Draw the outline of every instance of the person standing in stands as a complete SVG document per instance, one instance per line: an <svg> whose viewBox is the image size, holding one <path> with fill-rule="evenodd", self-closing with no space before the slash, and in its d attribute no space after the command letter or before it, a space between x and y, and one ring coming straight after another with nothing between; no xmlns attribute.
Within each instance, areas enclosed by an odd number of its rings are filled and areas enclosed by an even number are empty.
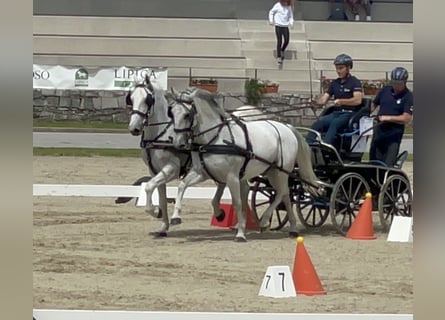
<svg viewBox="0 0 445 320"><path fill-rule="evenodd" d="M294 23L293 12L294 5L293 4L293 0L281 0L276 3L269 12L268 19L270 25L275 26L275 31L277 42L276 48L277 56L277 60L278 64L282 64L284 57L284 52L288 45L290 40L290 36L289 27L292 28Z"/></svg>
<svg viewBox="0 0 445 320"><path fill-rule="evenodd" d="M345 0L345 4L346 3L350 6L351 10L354 15L355 21L359 21L360 20L360 16L358 12L357 4L360 3L364 9L366 14L366 21L371 21L371 8L372 0Z"/></svg>
<svg viewBox="0 0 445 320"><path fill-rule="evenodd" d="M321 134L325 133L323 140L329 144L334 145L339 131L345 128L353 112L357 110L362 103L362 86L360 81L354 76L349 73L353 66L353 60L349 55L342 53L335 58L334 63L338 78L330 82L328 89L322 96L317 99L313 99L312 102L317 105L325 105L331 96L334 98L334 111L326 115L321 116L312 124L311 129L316 131ZM316 134L310 131L306 137L306 142L311 143L316 142Z"/></svg>
<svg viewBox="0 0 445 320"><path fill-rule="evenodd" d="M374 126L373 138L371 142L370 153L370 160L378 160L383 162L389 166L394 166L396 163L400 145L403 136L405 124L411 121L413 110L413 96L411 91L407 88L406 84L409 75L407 70L402 67L397 67L391 71L391 84L382 88L375 97L371 105L371 111L374 111L377 106L380 106L377 115L378 125Z"/></svg>

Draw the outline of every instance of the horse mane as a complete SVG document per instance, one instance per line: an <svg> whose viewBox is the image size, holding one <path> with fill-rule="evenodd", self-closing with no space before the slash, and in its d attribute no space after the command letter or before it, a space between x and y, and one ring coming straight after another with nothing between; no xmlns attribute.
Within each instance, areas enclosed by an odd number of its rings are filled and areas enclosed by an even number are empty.
<svg viewBox="0 0 445 320"><path fill-rule="evenodd" d="M191 92L190 96L192 99L198 112L202 117L210 119L214 118L214 115L217 114L220 118L225 119L229 118L231 116L217 103L216 99L217 95L215 94L199 88L188 88L185 92L189 91ZM180 94L182 95L184 92Z"/></svg>

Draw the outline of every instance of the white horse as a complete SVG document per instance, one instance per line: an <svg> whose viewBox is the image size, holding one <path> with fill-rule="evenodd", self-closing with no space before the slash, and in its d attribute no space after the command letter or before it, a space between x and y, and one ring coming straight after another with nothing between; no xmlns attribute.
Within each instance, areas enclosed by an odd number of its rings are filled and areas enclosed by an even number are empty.
<svg viewBox="0 0 445 320"><path fill-rule="evenodd" d="M128 128L131 134L137 136L142 135L141 142L141 153L143 160L148 167L151 178L142 177L135 184L147 181L145 189L147 197L145 212L157 218L163 218L160 230L151 234L161 237L166 236L170 225L167 212L167 206L166 183L182 177L187 173L194 175L193 171L189 172L191 165L191 156L189 151L175 149L172 144L171 137L174 133L172 120L167 116L168 103L165 97L165 93L155 82L151 82L148 76L142 77L136 75L134 87L127 95L127 104L132 106L131 115ZM218 207L225 185L219 186L212 202L216 218L221 222L224 217L224 212ZM174 212L171 219L171 224L181 224L181 203L184 191L176 199ZM153 205L152 194L157 187L159 199L159 207ZM129 198L123 198L116 201L118 203L127 202ZM190 183L186 186L194 184Z"/></svg>
<svg viewBox="0 0 445 320"><path fill-rule="evenodd" d="M245 241L246 210L249 187L248 180L259 175L266 175L276 192L276 197L262 217L260 224L262 230L268 229L270 225L270 218L277 205L283 201L289 217L290 226L289 235L293 237L298 236L295 217L289 197L288 176L294 168L297 161L299 166L299 174L303 181L312 186L308 188L313 194L318 194L319 183L313 171L310 150L302 135L291 126L280 122L270 120L244 121L229 115L217 104L213 94L201 89L191 88L171 96L169 115L174 121L175 133L173 140L174 146L178 148L191 147L193 166L197 174L207 175L220 183L225 183L229 187L232 199L232 204L237 215L238 224L235 240Z"/></svg>

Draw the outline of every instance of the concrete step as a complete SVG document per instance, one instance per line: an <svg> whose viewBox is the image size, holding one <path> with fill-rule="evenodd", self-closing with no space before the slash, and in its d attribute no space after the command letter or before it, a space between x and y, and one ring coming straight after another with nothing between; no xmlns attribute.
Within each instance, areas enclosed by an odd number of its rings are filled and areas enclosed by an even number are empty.
<svg viewBox="0 0 445 320"><path fill-rule="evenodd" d="M86 54L99 55L103 54L108 55L112 54L117 55L128 55L129 52L133 55L147 55L147 53L153 56L185 56L208 57L241 57L241 42L238 40L216 39L158 39L150 38L146 39L134 38L121 39L117 38L89 37L81 37L39 36L33 36L33 43L34 53L56 54Z"/></svg>
<svg viewBox="0 0 445 320"><path fill-rule="evenodd" d="M269 23L267 19L267 14L264 20L244 20L242 19L238 20L238 24L240 32L249 31L266 31L271 32L274 28L273 26L269 25ZM289 30L292 32L301 33L305 33L305 25L304 21L299 20L295 20L294 25L292 29Z"/></svg>
<svg viewBox="0 0 445 320"><path fill-rule="evenodd" d="M238 58L226 58L222 57L218 58L184 57L162 57L140 56L94 56L72 55L56 55L34 54L33 59L35 64L71 66L69 65L82 65L87 67L108 66L119 67L123 66L134 67L153 67L182 68L186 70L198 68L243 69L247 68L247 61L244 57Z"/></svg>
<svg viewBox="0 0 445 320"><path fill-rule="evenodd" d="M362 22L358 23L347 21L304 21L308 40L331 41L356 41L360 42L367 41L398 43L405 42L413 43L413 23L388 23ZM351 27L352 22L355 26Z"/></svg>
<svg viewBox="0 0 445 320"><path fill-rule="evenodd" d="M270 69L297 70L306 70L306 71L310 69L309 65L309 61L306 59L300 57L304 54L297 53L298 59L292 56L290 57L285 53L285 59L282 65L278 65L276 59L274 55L268 54L267 56L261 57L251 58L247 59L247 68L257 68Z"/></svg>
<svg viewBox="0 0 445 320"><path fill-rule="evenodd" d="M241 39L246 40L275 40L276 38L275 32L272 26L271 29L266 31L262 30L258 30L240 31L239 34ZM306 38L306 33L302 32L296 32L295 30L291 30L290 33L290 39L305 40Z"/></svg>
<svg viewBox="0 0 445 320"><path fill-rule="evenodd" d="M276 57L276 50L272 48L268 48L270 49L254 50L243 50L244 56L249 59L255 60L266 59L275 59ZM306 60L308 55L308 51L297 51L289 49L285 51L285 59L288 60Z"/></svg>
<svg viewBox="0 0 445 320"><path fill-rule="evenodd" d="M244 40L243 38L242 43L243 50L267 50L272 48L276 48L276 43L277 43L275 39L267 40ZM308 51L308 47L305 41L303 40L295 40L295 39L290 41L288 46L286 50Z"/></svg>
<svg viewBox="0 0 445 320"><path fill-rule="evenodd" d="M314 59L334 59L340 52L346 52L354 59L360 60L389 61L393 60L398 61L413 61L413 43L394 43L390 44L386 43L371 43L373 44L357 42L320 42L310 41L310 47L312 51Z"/></svg>
<svg viewBox="0 0 445 320"><path fill-rule="evenodd" d="M191 19L169 18L146 18L124 17L101 17L79 16L33 16L33 33L36 35L64 35L87 36L134 37L170 37L179 38L183 37L192 38L239 38L237 20L225 19Z"/></svg>

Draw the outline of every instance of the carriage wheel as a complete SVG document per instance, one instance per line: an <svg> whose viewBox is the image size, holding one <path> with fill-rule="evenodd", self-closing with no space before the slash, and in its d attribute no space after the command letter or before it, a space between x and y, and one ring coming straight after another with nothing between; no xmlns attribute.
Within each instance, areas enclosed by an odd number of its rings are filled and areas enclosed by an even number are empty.
<svg viewBox="0 0 445 320"><path fill-rule="evenodd" d="M330 198L330 213L333 225L342 234L346 234L359 211L361 202L364 198L366 193L371 191L368 184L361 175L353 172L351 173L347 173L343 175L337 180Z"/></svg>
<svg viewBox="0 0 445 320"><path fill-rule="evenodd" d="M301 190L295 197L296 209L298 217L300 221L305 227L312 228L319 227L324 224L327 219L329 215L329 204L321 200L317 200L308 192Z"/></svg>
<svg viewBox="0 0 445 320"><path fill-rule="evenodd" d="M383 185L378 197L378 209L381 223L386 232L389 228L395 215L412 217L412 191L408 180L403 176L395 174L396 175L391 175Z"/></svg>
<svg viewBox="0 0 445 320"><path fill-rule="evenodd" d="M257 223L259 224L261 218L266 210L275 198L275 191L273 187L265 180L263 181L256 181L251 188L252 193L251 198L251 208L252 214ZM288 217L287 212L285 209L284 204L280 203L277 207L271 217L270 222L270 230L274 230L273 231L281 229L288 221Z"/></svg>

